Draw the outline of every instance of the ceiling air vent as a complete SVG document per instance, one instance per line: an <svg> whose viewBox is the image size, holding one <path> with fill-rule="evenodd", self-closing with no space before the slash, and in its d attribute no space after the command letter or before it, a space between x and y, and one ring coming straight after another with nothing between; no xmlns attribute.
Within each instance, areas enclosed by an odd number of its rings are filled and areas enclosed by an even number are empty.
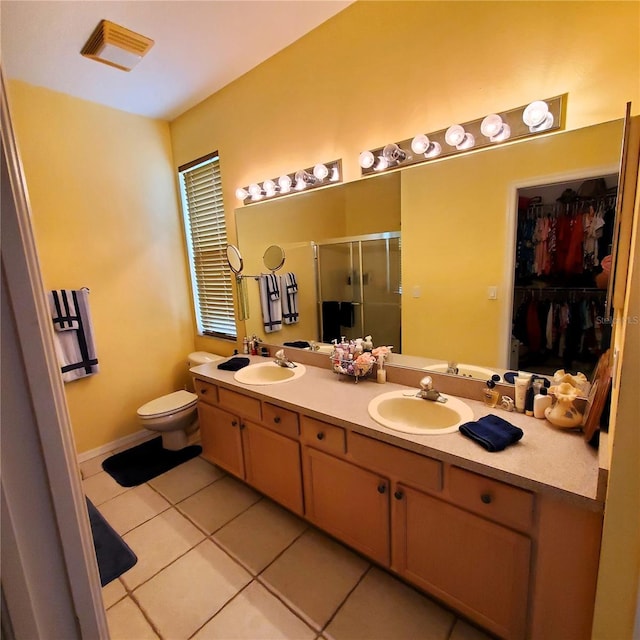
<svg viewBox="0 0 640 640"><path fill-rule="evenodd" d="M107 20L101 20L81 51L81 55L128 72L135 66L154 44L153 40L132 31Z"/></svg>

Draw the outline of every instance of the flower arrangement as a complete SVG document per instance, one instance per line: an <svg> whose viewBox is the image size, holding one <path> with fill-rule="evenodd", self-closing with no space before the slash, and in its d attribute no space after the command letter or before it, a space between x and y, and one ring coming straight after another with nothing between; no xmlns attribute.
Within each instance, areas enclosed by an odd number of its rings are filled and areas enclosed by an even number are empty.
<svg viewBox="0 0 640 640"><path fill-rule="evenodd" d="M367 336L363 339L359 338L347 341L343 337L342 342L335 344L332 352L330 356L334 372L350 376L354 378L356 382L361 378L366 377L371 374L374 364L382 362L388 358L392 348L384 346L373 348L373 344L371 336Z"/></svg>

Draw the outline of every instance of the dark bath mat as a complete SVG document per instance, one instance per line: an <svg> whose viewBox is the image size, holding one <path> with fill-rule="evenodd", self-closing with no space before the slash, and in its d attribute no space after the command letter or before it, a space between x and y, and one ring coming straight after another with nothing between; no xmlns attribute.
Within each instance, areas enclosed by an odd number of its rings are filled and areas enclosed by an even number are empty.
<svg viewBox="0 0 640 640"><path fill-rule="evenodd" d="M116 531L110 526L90 500L86 498L87 506L101 583L102 587L117 578L136 564L138 558Z"/></svg>
<svg viewBox="0 0 640 640"><path fill-rule="evenodd" d="M162 438L158 437L116 454L103 461L102 467L108 473L122 486L128 487L137 486L197 456L203 451L199 445L191 445L177 451L170 451L162 447Z"/></svg>

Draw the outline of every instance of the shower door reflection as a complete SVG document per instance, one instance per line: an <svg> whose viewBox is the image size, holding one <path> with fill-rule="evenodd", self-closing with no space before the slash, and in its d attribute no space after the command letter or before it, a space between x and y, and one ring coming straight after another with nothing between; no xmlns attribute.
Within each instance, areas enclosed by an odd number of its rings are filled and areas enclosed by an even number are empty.
<svg viewBox="0 0 640 640"><path fill-rule="evenodd" d="M317 243L316 269L319 305L319 322L322 342L340 341L342 335L349 339L371 335L375 345L392 345L395 353L401 353L401 272L401 258L400 235L397 231L387 233L336 239Z"/></svg>

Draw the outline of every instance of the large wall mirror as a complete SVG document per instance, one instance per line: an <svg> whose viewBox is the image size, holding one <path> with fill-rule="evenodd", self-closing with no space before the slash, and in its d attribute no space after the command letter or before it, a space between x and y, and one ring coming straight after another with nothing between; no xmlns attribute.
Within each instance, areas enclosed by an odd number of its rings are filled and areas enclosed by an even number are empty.
<svg viewBox="0 0 640 640"><path fill-rule="evenodd" d="M520 303L514 285L519 195L524 189L529 197L536 188L565 190L597 177L606 176L609 193L614 192L620 156L623 124L620 120L501 146L295 196L239 208L236 213L238 243L250 273L260 272L263 253L270 244L281 245L288 256L285 271L295 273L297 279L299 322L267 335L263 330L257 285L249 290L250 315L246 330L272 343L323 340L317 277L318 245L354 237L398 232L401 268L400 323L395 334L398 338L393 362L413 367L445 368L449 362L478 368L480 378L488 371L518 368L548 373L544 361L523 361L514 353L513 328L515 306ZM581 370L583 363L566 362L566 369ZM389 252L380 251L380 259L388 259ZM376 344L383 343L370 331Z"/></svg>

